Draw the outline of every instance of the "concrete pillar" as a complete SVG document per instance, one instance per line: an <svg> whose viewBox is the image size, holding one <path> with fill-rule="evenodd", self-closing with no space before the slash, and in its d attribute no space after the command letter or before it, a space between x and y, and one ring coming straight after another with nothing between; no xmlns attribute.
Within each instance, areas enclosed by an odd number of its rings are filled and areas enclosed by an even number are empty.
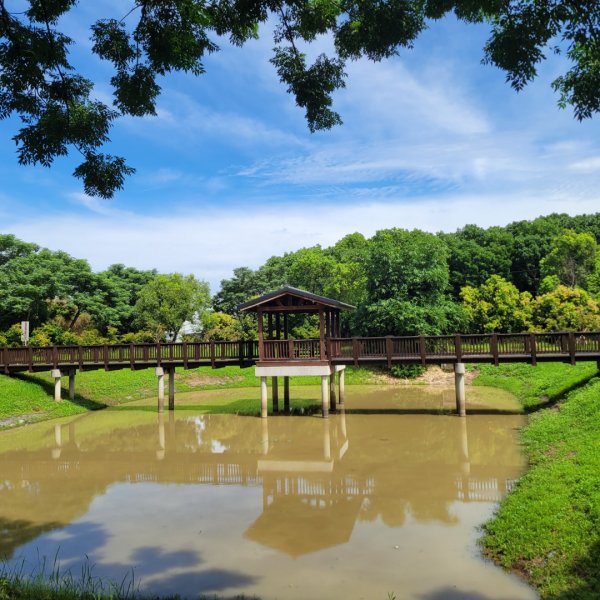
<svg viewBox="0 0 600 600"><path fill-rule="evenodd" d="M336 408L336 374L335 369L332 369L332 372L330 376L330 410L335 412Z"/></svg>
<svg viewBox="0 0 600 600"><path fill-rule="evenodd" d="M74 400L75 394L75 379L76 371L77 370L73 369L69 371L69 398L70 400Z"/></svg>
<svg viewBox="0 0 600 600"><path fill-rule="evenodd" d="M324 374L321 378L321 384L322 406L322 414L323 418L328 418L329 414L328 376Z"/></svg>
<svg viewBox="0 0 600 600"><path fill-rule="evenodd" d="M267 418L268 412L268 408L267 403L268 399L267 388L267 377L261 375L260 379L261 399L261 418Z"/></svg>
<svg viewBox="0 0 600 600"><path fill-rule="evenodd" d="M54 369L51 371L51 375L54 379L54 401L61 401L61 371L58 369Z"/></svg>
<svg viewBox="0 0 600 600"><path fill-rule="evenodd" d="M284 376L284 412L289 415L290 409L290 380L289 376Z"/></svg>
<svg viewBox="0 0 600 600"><path fill-rule="evenodd" d="M158 412L161 413L164 411L164 369L161 367L155 367L155 374L158 379Z"/></svg>
<svg viewBox="0 0 600 600"><path fill-rule="evenodd" d="M343 406L345 399L345 369L339 372L339 404Z"/></svg>
<svg viewBox="0 0 600 600"><path fill-rule="evenodd" d="M330 423L328 419L323 421L323 448L324 460L328 461L331 460L331 444L330 427Z"/></svg>
<svg viewBox="0 0 600 600"><path fill-rule="evenodd" d="M455 363L454 367L455 377L456 410L459 415L463 417L466 416L465 397L465 367L464 363Z"/></svg>
<svg viewBox="0 0 600 600"><path fill-rule="evenodd" d="M168 396L169 410L172 411L174 410L175 394L175 368L171 366L168 370Z"/></svg>
<svg viewBox="0 0 600 600"><path fill-rule="evenodd" d="M271 378L272 382L272 396L273 412L274 414L279 412L278 397L278 377L274 376Z"/></svg>
<svg viewBox="0 0 600 600"><path fill-rule="evenodd" d="M268 421L269 420L265 419L262 422L261 440L262 452L263 456L268 454L269 444ZM265 487L267 486L263 486L263 488Z"/></svg>

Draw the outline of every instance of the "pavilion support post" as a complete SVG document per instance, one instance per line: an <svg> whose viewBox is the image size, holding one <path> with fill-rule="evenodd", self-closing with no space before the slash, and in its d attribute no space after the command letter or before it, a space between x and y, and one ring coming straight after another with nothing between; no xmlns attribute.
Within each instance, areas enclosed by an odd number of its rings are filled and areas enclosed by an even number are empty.
<svg viewBox="0 0 600 600"><path fill-rule="evenodd" d="M466 416L465 395L465 363L458 362L454 364L455 380L456 408L458 415L462 417Z"/></svg>
<svg viewBox="0 0 600 600"><path fill-rule="evenodd" d="M285 376L284 379L284 411L286 414L290 412L290 380L289 376Z"/></svg>
<svg viewBox="0 0 600 600"><path fill-rule="evenodd" d="M267 403L268 399L267 384L267 376L261 376L260 379L261 401L261 418L267 418L268 412L268 407Z"/></svg>
<svg viewBox="0 0 600 600"><path fill-rule="evenodd" d="M158 402L157 407L158 413L164 412L164 369L161 367L155 367L155 374L158 380Z"/></svg>
<svg viewBox="0 0 600 600"><path fill-rule="evenodd" d="M335 412L336 408L336 372L333 368L330 377L330 392L329 390L330 398L330 410Z"/></svg>
<svg viewBox="0 0 600 600"><path fill-rule="evenodd" d="M69 398L70 400L74 400L75 396L75 381L76 371L75 369L71 369L68 373L69 377Z"/></svg>
<svg viewBox="0 0 600 600"><path fill-rule="evenodd" d="M273 413L279 413L279 406L278 399L279 401L278 390L278 377L274 376L271 378L272 382L272 395Z"/></svg>
<svg viewBox="0 0 600 600"><path fill-rule="evenodd" d="M324 374L321 378L321 385L322 407L322 414L323 418L328 418L329 414L328 376Z"/></svg>
<svg viewBox="0 0 600 600"><path fill-rule="evenodd" d="M343 406L345 401L345 369L340 371L339 376L339 404Z"/></svg>
<svg viewBox="0 0 600 600"><path fill-rule="evenodd" d="M175 367L168 367L168 396L169 410L172 411L174 410L175 396Z"/></svg>
<svg viewBox="0 0 600 600"><path fill-rule="evenodd" d="M54 379L54 401L61 401L61 373L60 369L52 369L51 375Z"/></svg>

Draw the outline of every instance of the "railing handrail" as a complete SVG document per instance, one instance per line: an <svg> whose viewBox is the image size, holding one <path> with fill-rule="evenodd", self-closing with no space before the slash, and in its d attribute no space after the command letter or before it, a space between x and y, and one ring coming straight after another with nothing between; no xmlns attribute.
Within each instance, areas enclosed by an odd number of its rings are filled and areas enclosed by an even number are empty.
<svg viewBox="0 0 600 600"><path fill-rule="evenodd" d="M89 366L106 367L112 364L121 368L129 362L133 368L137 365L165 364L170 362L214 365L219 361L242 365L259 360L275 361L304 360L333 360L358 363L362 360L366 362L419 362L424 365L428 362L493 360L496 365L499 360L524 360L535 364L537 360L568 360L573 363L578 358L600 360L600 331L554 331L550 332L482 333L429 336L330 337L326 339L325 356L321 350L319 338L264 340L264 356L260 357L258 340L236 340L142 343L0 347L0 365L8 372L11 367L39 369L46 365Z"/></svg>

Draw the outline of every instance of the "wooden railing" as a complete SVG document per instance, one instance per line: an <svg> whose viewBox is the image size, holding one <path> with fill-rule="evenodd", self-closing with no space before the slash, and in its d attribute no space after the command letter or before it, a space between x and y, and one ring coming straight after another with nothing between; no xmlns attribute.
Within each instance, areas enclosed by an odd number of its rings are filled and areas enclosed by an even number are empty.
<svg viewBox="0 0 600 600"><path fill-rule="evenodd" d="M360 337L346 338L331 338L328 342L332 362L350 364L366 364L370 362L394 364L403 363L420 363L425 364L449 362L493 362L497 364L502 361L529 362L535 364L539 361L566 361L574 363L578 360L600 360L600 332L551 332L553 333L487 334L478 334L443 336L423 336L364 338Z"/></svg>
<svg viewBox="0 0 600 600"><path fill-rule="evenodd" d="M34 371L56 368L94 369L143 368L163 365L184 367L237 365L248 366L258 361L273 362L327 360L335 364L428 364L462 362L514 362L563 361L574 363L579 360L600 360L600 332L551 332L553 333L481 334L430 336L328 338L322 348L320 340L264 340L264 356L260 357L258 341L236 341L153 344L131 344L4 348L0 349L0 368L6 372L27 370Z"/></svg>
<svg viewBox="0 0 600 600"><path fill-rule="evenodd" d="M269 361L309 360L326 360L326 356L321 357L320 340L316 339L302 340L290 339L288 340L264 340L264 355L260 360Z"/></svg>

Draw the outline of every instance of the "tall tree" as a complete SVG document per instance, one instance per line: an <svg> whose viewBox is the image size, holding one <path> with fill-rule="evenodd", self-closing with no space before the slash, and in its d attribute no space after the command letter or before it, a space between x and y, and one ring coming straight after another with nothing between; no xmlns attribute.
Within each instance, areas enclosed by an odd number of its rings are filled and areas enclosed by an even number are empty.
<svg viewBox="0 0 600 600"><path fill-rule="evenodd" d="M240 267L233 270L233 278L222 280L219 292L213 298L212 304L214 310L218 313L226 313L232 316L236 311L236 306L241 303L245 302L264 293L264 281L256 272L247 267Z"/></svg>
<svg viewBox="0 0 600 600"><path fill-rule="evenodd" d="M540 264L542 277L556 276L562 284L572 287L585 287L589 276L594 273L596 266L596 258L598 254L598 245L594 237L588 233L577 233L572 230L566 230L554 240L552 250L542 260Z"/></svg>
<svg viewBox="0 0 600 600"><path fill-rule="evenodd" d="M394 228L378 231L370 242L370 250L367 262L367 286L370 302L392 298L407 300L420 304L435 303L443 298L448 287L449 275L447 259L448 251L446 244L434 235L417 230L411 231Z"/></svg>
<svg viewBox="0 0 600 600"><path fill-rule="evenodd" d="M183 71L198 75L204 72L203 58L218 49L216 41L227 38L237 46L258 35L259 24L273 21L275 49L271 60L280 79L305 113L310 131L329 128L341 122L341 118L332 108L332 93L345 85L345 61L364 57L377 61L411 47L430 19L438 19L452 12L463 21L489 24L492 32L484 50L485 61L505 70L509 83L518 91L536 76L538 66L548 52L566 54L566 70L552 82L561 106L571 105L578 119L588 118L600 110L600 45L598 39L600 16L597 0L561 0L530 2L519 0L359 0L298 2L294 0L244 2L189 0L139 0L127 6L116 4L118 12L91 24L92 52L112 65L113 107L93 98L93 83L74 68L68 57L73 40L60 29L61 18L76 6L76 0L27 0L13 9L8 0L0 0L0 119L15 114L24 124L15 136L20 164L51 165L55 158L76 150L84 159L74 170L88 194L109 197L122 186L126 176L134 171L122 157L104 154L101 147L108 141L111 124L119 115L153 115L160 89L157 79L172 71ZM320 53L310 65L304 48L321 35L329 35L335 44L330 56Z"/></svg>
<svg viewBox="0 0 600 600"><path fill-rule="evenodd" d="M492 275L480 287L465 286L461 291L461 298L470 322L470 330L477 333L492 332L520 332L529 330L531 326L531 294L527 292L521 292L510 282L498 275Z"/></svg>
<svg viewBox="0 0 600 600"><path fill-rule="evenodd" d="M596 331L600 329L600 306L585 290L560 285L554 290L538 296L532 304L532 316L535 329L543 331Z"/></svg>
<svg viewBox="0 0 600 600"><path fill-rule="evenodd" d="M206 282L197 280L193 275L184 276L179 273L158 275L141 288L135 308L139 323L153 332L156 342L166 338L172 340L176 339L185 321L199 320L209 304L210 298L209 287Z"/></svg>
<svg viewBox="0 0 600 600"><path fill-rule="evenodd" d="M512 236L503 227L492 227L484 229L474 225L468 225L452 234L439 234L446 242L450 251L448 260L450 272L450 284L454 298L458 299L462 288L466 286L478 286L485 282L491 275L499 275L509 280L511 276L511 258L513 242Z"/></svg>

